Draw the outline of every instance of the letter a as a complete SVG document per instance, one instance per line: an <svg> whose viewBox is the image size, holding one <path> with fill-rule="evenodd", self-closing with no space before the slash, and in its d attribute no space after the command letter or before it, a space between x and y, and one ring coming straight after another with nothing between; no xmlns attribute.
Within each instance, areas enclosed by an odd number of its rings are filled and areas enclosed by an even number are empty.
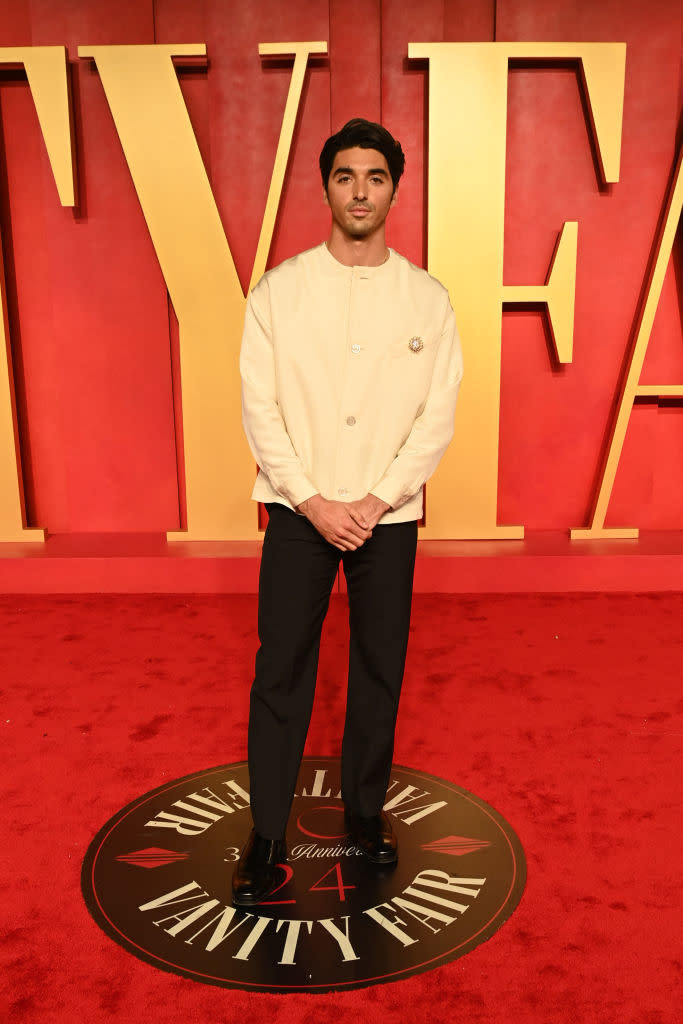
<svg viewBox="0 0 683 1024"><path fill-rule="evenodd" d="M663 398L683 398L683 383L676 385L641 385L639 381L663 284L666 268L671 257L673 245L683 206L683 145L680 151L668 200L663 226L657 247L657 253L650 275L645 299L637 323L636 337L613 426L591 523L588 528L572 529L571 539L610 538L638 538L638 528L605 528L605 519L633 405L636 397Z"/></svg>

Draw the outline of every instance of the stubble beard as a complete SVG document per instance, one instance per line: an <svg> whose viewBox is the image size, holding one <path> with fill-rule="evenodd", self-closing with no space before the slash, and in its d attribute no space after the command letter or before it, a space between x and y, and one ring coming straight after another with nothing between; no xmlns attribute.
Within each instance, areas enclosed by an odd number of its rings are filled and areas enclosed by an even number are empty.
<svg viewBox="0 0 683 1024"><path fill-rule="evenodd" d="M353 238L362 238L368 236L373 231L373 225L364 222L353 222L349 225L346 226L346 233Z"/></svg>
<svg viewBox="0 0 683 1024"><path fill-rule="evenodd" d="M356 220L351 213L348 213L341 226L346 234L351 238L357 239L366 237L372 234L379 226L375 218L371 215L376 212L373 208L370 212L369 216L360 220Z"/></svg>

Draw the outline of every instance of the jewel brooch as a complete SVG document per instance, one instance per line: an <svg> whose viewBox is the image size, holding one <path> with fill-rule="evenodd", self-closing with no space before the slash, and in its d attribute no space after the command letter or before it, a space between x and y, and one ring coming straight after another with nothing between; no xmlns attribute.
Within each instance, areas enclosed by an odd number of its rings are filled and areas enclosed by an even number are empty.
<svg viewBox="0 0 683 1024"><path fill-rule="evenodd" d="M424 348L423 342L421 338L417 336L411 338L408 344L410 350L414 353L418 353Z"/></svg>

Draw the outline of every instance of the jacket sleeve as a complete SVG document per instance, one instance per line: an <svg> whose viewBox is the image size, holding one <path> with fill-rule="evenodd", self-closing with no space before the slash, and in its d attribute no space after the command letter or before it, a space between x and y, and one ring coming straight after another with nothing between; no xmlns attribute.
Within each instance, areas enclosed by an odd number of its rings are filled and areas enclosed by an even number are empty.
<svg viewBox="0 0 683 1024"><path fill-rule="evenodd" d="M295 508L318 491L309 479L292 444L278 404L275 363L267 281L263 279L250 294L247 304L240 358L240 370L242 386L242 413L243 425L250 448L259 466L268 478L273 488Z"/></svg>
<svg viewBox="0 0 683 1024"><path fill-rule="evenodd" d="M407 437L381 479L371 488L371 492L395 509L417 493L437 467L453 436L456 401L463 373L462 351L454 314L448 301L447 309L440 337L428 396Z"/></svg>

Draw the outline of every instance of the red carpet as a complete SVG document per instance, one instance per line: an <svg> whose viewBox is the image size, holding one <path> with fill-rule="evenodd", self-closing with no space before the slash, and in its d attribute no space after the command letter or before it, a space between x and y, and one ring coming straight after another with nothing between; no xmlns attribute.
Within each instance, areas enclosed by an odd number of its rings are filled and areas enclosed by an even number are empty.
<svg viewBox="0 0 683 1024"><path fill-rule="evenodd" d="M395 760L463 785L498 809L515 828L527 853L529 878L526 893L511 919L492 939L452 964L398 983L338 994L277 996L209 987L159 971L124 952L98 929L83 904L79 884L80 863L93 834L118 808L168 779L244 757L248 690L256 643L254 597L0 597L0 641L3 807L2 874L3 938L0 1013L8 1022L201 1022L265 1021L306 1024L368 1019L392 1022L577 1022L664 1024L680 1019L680 914L683 595L609 596L417 597ZM343 711L344 603L335 597L328 621L308 753L338 755Z"/></svg>

